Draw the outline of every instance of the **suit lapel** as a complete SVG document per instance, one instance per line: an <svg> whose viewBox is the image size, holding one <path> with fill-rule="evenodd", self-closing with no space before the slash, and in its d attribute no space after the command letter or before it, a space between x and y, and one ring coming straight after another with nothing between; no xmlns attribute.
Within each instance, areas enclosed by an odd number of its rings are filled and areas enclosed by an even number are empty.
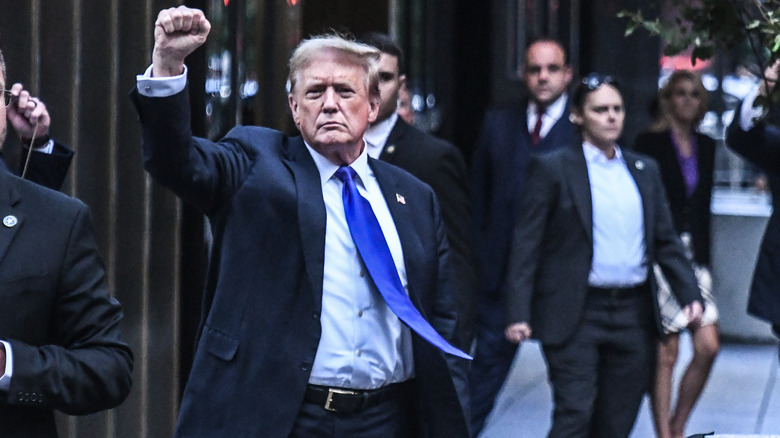
<svg viewBox="0 0 780 438"><path fill-rule="evenodd" d="M646 246L648 242L652 242L652 227L649 225L653 223L653 218L655 214L653 207L652 197L654 196L651 189L652 185L649 178L649 174L646 170L647 165L646 161L623 149L623 153L626 164L631 175L635 182L641 198L643 209L643 214Z"/></svg>
<svg viewBox="0 0 780 438"><path fill-rule="evenodd" d="M593 238L592 231L593 227L592 210L592 199L588 174L587 165L581 145L576 145L573 147L569 148L564 156L566 169L562 171L582 223L586 231L589 242L593 243Z"/></svg>
<svg viewBox="0 0 780 438"><path fill-rule="evenodd" d="M425 316L424 312L412 285L417 284L414 264L409 261L414 259L412 253L417 247L412 243L418 241L410 215L411 208L406 202L407 193L397 183L391 174L386 171L385 166L376 165L377 161L369 158L369 164L373 171L391 215L401 243L407 275L408 288L410 297L416 308Z"/></svg>
<svg viewBox="0 0 780 438"><path fill-rule="evenodd" d="M5 256L11 243L24 222L24 216L16 206L20 198L15 186L15 182L11 176L4 170L0 170L0 221L3 223L0 226L0 264Z"/></svg>
<svg viewBox="0 0 780 438"><path fill-rule="evenodd" d="M396 163L396 157L401 140L409 129L409 125L407 124L399 117L396 122L387 139L384 147L380 156L380 160L392 163Z"/></svg>
<svg viewBox="0 0 780 438"><path fill-rule="evenodd" d="M314 162L300 137L290 139L285 155L285 163L291 171L294 177L297 195L298 217L302 248L307 272L317 308L321 309L324 265L325 243L326 211L322 193L319 172Z"/></svg>

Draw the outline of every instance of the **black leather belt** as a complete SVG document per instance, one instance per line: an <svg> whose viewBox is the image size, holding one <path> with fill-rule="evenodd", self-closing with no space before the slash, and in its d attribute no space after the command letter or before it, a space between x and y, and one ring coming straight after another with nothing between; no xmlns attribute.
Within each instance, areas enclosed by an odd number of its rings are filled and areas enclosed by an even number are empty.
<svg viewBox="0 0 780 438"><path fill-rule="evenodd" d="M623 287L604 287L588 286L588 292L590 293L599 295L615 297L632 297L644 292L646 284L639 284L639 285Z"/></svg>
<svg viewBox="0 0 780 438"><path fill-rule="evenodd" d="M379 404L392 398L396 389L399 384L391 384L375 390L357 390L342 388L330 387L308 384L306 390L304 400L309 403L320 405L326 410L337 413L350 414L358 412L362 410Z"/></svg>

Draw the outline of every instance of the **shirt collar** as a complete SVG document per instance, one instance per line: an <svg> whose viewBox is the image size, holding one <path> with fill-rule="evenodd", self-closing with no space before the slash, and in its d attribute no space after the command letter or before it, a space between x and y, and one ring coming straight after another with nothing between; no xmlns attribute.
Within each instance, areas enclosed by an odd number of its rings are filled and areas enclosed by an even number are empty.
<svg viewBox="0 0 780 438"><path fill-rule="evenodd" d="M561 118L565 110L568 98L567 92L558 97L552 104L545 109L544 115L557 120ZM530 101L527 110L527 116L531 117L535 120L538 114L539 108L536 102Z"/></svg>
<svg viewBox="0 0 780 438"><path fill-rule="evenodd" d="M364 135L364 137L369 144L368 147L369 153L372 157L377 158L386 144L388 138L398 119L398 115L395 112L384 120L369 126Z"/></svg>
<svg viewBox="0 0 780 438"><path fill-rule="evenodd" d="M586 162L590 164L597 163L604 163L615 162L616 159L621 162L625 162L621 149L616 143L615 148L615 155L613 159L609 160L602 150L587 141L583 141L582 147L585 156Z"/></svg>
<svg viewBox="0 0 780 438"><path fill-rule="evenodd" d="M319 173L322 186L330 180L341 166L334 164L323 155L312 148L308 143L304 141L307 148L314 161ZM355 170L364 187L367 179L372 173L368 165L368 161L367 148L363 148L363 150L356 160L349 165Z"/></svg>

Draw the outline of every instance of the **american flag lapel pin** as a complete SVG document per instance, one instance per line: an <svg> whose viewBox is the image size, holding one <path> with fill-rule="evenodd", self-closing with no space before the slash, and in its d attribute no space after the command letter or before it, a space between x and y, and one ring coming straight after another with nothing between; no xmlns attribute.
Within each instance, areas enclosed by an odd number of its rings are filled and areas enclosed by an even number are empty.
<svg viewBox="0 0 780 438"><path fill-rule="evenodd" d="M400 195L401 194L396 193L396 198L397 202L405 205L406 203L404 196Z"/></svg>

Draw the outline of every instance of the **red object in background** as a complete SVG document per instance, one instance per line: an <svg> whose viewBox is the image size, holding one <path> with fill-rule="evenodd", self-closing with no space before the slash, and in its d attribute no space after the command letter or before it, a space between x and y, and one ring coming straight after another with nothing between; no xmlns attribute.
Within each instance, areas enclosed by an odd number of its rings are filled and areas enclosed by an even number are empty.
<svg viewBox="0 0 780 438"><path fill-rule="evenodd" d="M698 71L707 69L711 64L711 60L705 60L697 59L695 65L692 65L690 52L687 52L672 56L661 56L659 64L662 69L672 71L684 69L685 70Z"/></svg>

